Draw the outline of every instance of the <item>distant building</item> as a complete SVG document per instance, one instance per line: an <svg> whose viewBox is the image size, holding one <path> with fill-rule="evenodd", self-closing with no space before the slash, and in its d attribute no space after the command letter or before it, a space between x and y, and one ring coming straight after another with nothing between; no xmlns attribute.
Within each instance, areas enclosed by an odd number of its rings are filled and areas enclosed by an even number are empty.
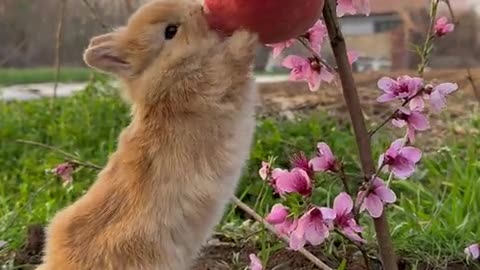
<svg viewBox="0 0 480 270"><path fill-rule="evenodd" d="M386 70L404 69L414 67L418 58L413 55L411 44L419 42L418 37L423 40L425 35L424 31L428 23L427 12L429 10L430 0L370 0L372 9L369 16L362 15L346 16L340 19L342 30L347 42L348 49L356 51L360 56L354 67L358 71L388 69ZM282 58L274 59L268 56L270 49L263 48L259 50L258 69L264 69L271 71L280 69ZM468 12L475 8L480 12L480 0L452 0L451 2L456 14L460 17L462 13ZM299 46L294 46L286 51L284 55L293 54L305 54L305 50ZM329 46L325 45L322 54L329 60L333 60ZM449 15L448 9L445 4L441 2L440 15Z"/></svg>
<svg viewBox="0 0 480 270"><path fill-rule="evenodd" d="M346 37L349 48L357 51L361 56L357 64L357 69L361 70L368 69L376 70L383 69L403 69L411 66L409 54L410 55L413 33L424 35L422 27L418 25L418 16L423 11L429 11L430 0L370 0L372 9L370 16L348 16L341 18L342 29ZM458 15L468 11L476 7L480 12L480 0L453 0L451 3L455 13ZM449 15L449 11L445 3L441 2L439 13L443 15Z"/></svg>
<svg viewBox="0 0 480 270"><path fill-rule="evenodd" d="M372 10L370 16L346 16L341 19L342 29L346 38L349 48L358 52L361 56L357 64L357 69L361 70L398 69L406 68L409 66L408 59L408 46L410 37L409 33L413 25L410 13L413 10L420 10L428 7L428 2L420 0L404 0L400 1L378 0L371 0L371 4Z"/></svg>

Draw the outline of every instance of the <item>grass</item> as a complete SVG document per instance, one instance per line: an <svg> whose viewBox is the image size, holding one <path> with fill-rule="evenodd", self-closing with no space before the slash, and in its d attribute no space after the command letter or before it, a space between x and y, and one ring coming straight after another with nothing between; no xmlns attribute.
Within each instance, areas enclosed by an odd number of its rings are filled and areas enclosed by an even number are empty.
<svg viewBox="0 0 480 270"><path fill-rule="evenodd" d="M6 86L18 84L46 83L55 81L55 68L46 67L44 68L27 68L23 69L13 68L0 68L0 86ZM93 70L82 67L62 67L59 76L59 82L67 83L70 82L84 82L89 80ZM287 73L258 72L258 75L262 75L277 76L286 75ZM107 75L100 75L99 73L95 73L96 76L101 76L105 77Z"/></svg>
<svg viewBox="0 0 480 270"><path fill-rule="evenodd" d="M129 123L129 110L120 100L114 89L99 83L71 98L59 99L55 104L54 109L50 109L48 99L25 102L0 103L0 196L0 238L10 243L10 248L17 249L24 239L26 226L33 223L45 224L57 211L83 194L95 178L96 173L84 168L74 175L74 186L70 189L64 189L55 178L44 171L64 161L62 156L47 150L14 142L19 139L36 141L56 146L77 155L82 159L101 165L105 163L109 154L115 149L118 133ZM429 262L438 266L447 261L464 260L463 249L467 245L480 240L480 162L477 155L480 144L480 134L459 138L452 136L446 139L446 146L435 152L425 154L419 172L409 181L393 183L400 199L391 209L389 218L396 248L409 262ZM318 141L329 142L338 157L343 157L348 166L348 171L355 174L349 178L352 183L360 181L356 159L356 150L350 127L322 113L316 113L293 122L264 119L258 121L254 147L237 194L251 205L255 205L259 212L264 213L275 202L257 175L259 164L270 156L277 156L277 166L288 167L288 156L300 150L311 156ZM341 185L330 177L320 177L315 192L315 201L320 204L329 205ZM227 211L223 222L237 224L243 219L240 211ZM377 156L388 146L387 140L375 140L374 151ZM480 130L480 118L476 115L468 125ZM361 223L371 228L371 220L365 219ZM370 228L365 235L371 240L373 234ZM260 193L265 193L264 199L258 200Z"/></svg>
<svg viewBox="0 0 480 270"><path fill-rule="evenodd" d="M55 68L27 68L25 69L0 69L0 85L9 86L7 85L23 84L40 83L51 82L55 81ZM62 68L59 74L59 82L79 82L88 81L91 75L91 70L86 68L78 67L62 67Z"/></svg>

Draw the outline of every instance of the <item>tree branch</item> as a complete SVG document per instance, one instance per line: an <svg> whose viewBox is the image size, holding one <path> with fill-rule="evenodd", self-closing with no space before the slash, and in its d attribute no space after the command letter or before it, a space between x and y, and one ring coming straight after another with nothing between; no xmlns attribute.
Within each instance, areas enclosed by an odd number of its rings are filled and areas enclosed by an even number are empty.
<svg viewBox="0 0 480 270"><path fill-rule="evenodd" d="M362 170L366 179L370 179L375 172L375 169L370 142L370 137L367 130L351 68L348 58L346 44L335 12L336 6L333 2L327 0L323 12L324 19L328 30L332 49L336 59L345 100L347 104L359 151ZM397 261L390 234L389 227L385 214L379 218L374 220L375 229L377 236L377 240L380 251L380 255L384 269L391 270L398 270Z"/></svg>

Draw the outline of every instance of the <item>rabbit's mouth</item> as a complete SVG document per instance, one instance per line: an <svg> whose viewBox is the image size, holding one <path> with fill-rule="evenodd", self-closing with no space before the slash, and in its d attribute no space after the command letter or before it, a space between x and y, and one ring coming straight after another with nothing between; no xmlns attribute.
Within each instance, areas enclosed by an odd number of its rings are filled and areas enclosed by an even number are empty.
<svg viewBox="0 0 480 270"><path fill-rule="evenodd" d="M104 58L117 63L123 65L128 65L130 64L126 61L118 57L111 55L105 55Z"/></svg>

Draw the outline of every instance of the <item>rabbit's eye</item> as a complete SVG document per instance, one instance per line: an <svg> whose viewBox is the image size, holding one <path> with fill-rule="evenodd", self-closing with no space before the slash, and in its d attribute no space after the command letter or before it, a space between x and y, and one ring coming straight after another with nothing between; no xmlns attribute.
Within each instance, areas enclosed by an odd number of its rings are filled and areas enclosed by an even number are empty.
<svg viewBox="0 0 480 270"><path fill-rule="evenodd" d="M171 24L167 26L165 30L165 38L166 40L170 40L174 38L177 33L178 29L178 26L176 25Z"/></svg>

